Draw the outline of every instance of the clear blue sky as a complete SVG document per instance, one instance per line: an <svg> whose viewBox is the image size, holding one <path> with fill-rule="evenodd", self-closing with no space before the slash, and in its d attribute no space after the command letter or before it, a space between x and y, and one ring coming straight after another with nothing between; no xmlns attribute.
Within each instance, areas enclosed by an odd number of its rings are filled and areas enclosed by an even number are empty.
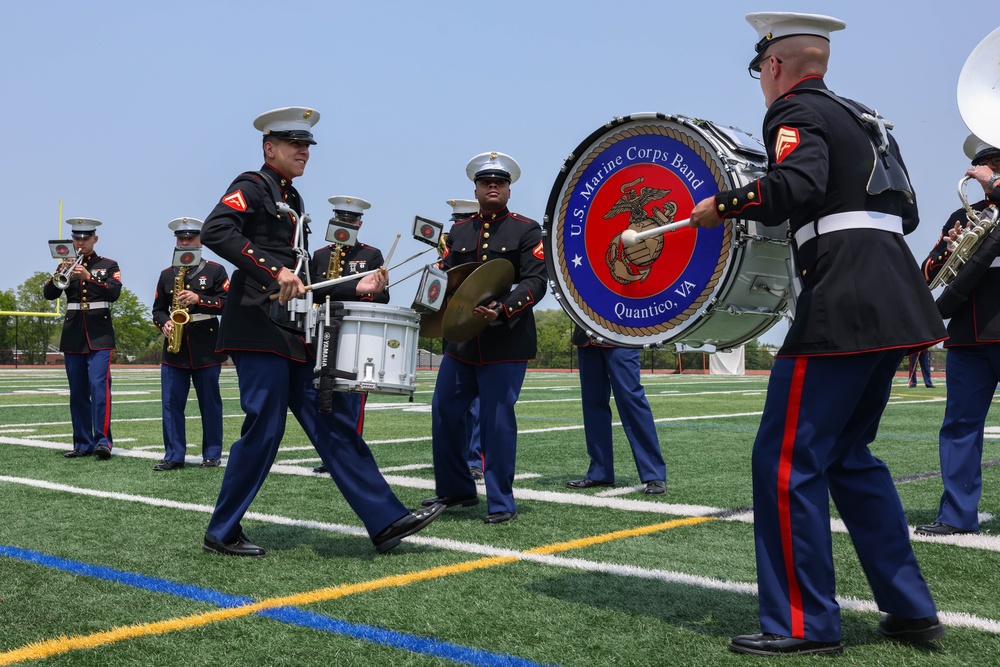
<svg viewBox="0 0 1000 667"><path fill-rule="evenodd" d="M759 87L745 72L757 36L742 17L753 10L825 12L847 21L848 29L834 34L829 87L874 107L893 123L917 192L923 223L908 241L919 260L933 245L946 216L960 205L954 190L968 163L960 147L968 132L954 102L958 74L971 49L999 23L980 5L961 3L841 1L750 4L731 0L712 2L615 3L587 0L405 3L389 2L70 2L6 3L0 54L0 122L5 129L2 175L7 188L7 256L0 289L14 288L34 272L55 267L45 242L58 234L60 200L66 217L85 216L103 220L97 251L120 262L125 285L150 305L158 272L169 264L174 239L165 225L179 215L205 218L237 173L261 166L260 140L251 120L266 109L299 105L317 108L323 116L314 131L318 140L305 175L295 181L315 222L313 248L320 246L330 209L326 197L343 193L372 201L361 239L386 251L397 233L404 234L395 257L402 260L423 247L409 236L414 214L445 221L450 213L446 198L473 198L463 167L474 154L494 149L517 158L524 176L512 189L511 208L541 222L550 189L565 158L583 139L611 118L642 110L709 119L759 136L764 109ZM395 288L391 303L409 307L417 287L414 279ZM549 296L539 307L558 308ZM765 341L781 340L776 330Z"/></svg>

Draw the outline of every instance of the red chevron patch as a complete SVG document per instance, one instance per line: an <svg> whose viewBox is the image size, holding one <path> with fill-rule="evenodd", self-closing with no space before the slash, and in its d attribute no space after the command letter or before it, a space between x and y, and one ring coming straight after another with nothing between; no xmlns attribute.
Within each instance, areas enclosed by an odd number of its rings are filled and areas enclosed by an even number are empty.
<svg viewBox="0 0 1000 667"><path fill-rule="evenodd" d="M246 202L241 190L238 190L227 195L222 199L222 203L239 212L245 212L247 208Z"/></svg>

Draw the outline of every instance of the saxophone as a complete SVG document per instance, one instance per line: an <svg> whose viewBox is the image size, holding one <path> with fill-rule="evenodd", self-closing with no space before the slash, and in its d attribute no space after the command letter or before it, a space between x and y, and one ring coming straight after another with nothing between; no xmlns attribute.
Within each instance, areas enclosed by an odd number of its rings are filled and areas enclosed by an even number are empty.
<svg viewBox="0 0 1000 667"><path fill-rule="evenodd" d="M180 350L183 340L183 335L184 327L190 320L190 316L186 307L180 307L178 301L178 297L181 291L185 290L185 280L188 267L180 267L174 281L170 318L174 325L168 337L167 351L170 353L176 353Z"/></svg>
<svg viewBox="0 0 1000 667"><path fill-rule="evenodd" d="M342 269L341 260L343 256L344 248L343 244L335 244L331 251L330 258L326 275L327 279L335 279L341 277Z"/></svg>

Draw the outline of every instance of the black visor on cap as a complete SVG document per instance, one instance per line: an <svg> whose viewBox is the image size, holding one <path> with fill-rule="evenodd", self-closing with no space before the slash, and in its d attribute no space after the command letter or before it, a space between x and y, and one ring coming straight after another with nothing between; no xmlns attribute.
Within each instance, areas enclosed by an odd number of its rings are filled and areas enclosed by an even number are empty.
<svg viewBox="0 0 1000 667"><path fill-rule="evenodd" d="M87 231L72 231L72 238L83 239L89 238L96 234L96 230L91 230Z"/></svg>
<svg viewBox="0 0 1000 667"><path fill-rule="evenodd" d="M264 135L265 140L269 138L277 138L292 141L301 141L313 145L317 144L311 132L304 130L289 130L285 131L271 131Z"/></svg>
<svg viewBox="0 0 1000 667"><path fill-rule="evenodd" d="M361 222L362 214L357 212L334 209L334 216L331 220L331 222L337 221L338 222L357 223Z"/></svg>
<svg viewBox="0 0 1000 667"><path fill-rule="evenodd" d="M992 157L1000 157L1000 149L993 147L989 147L976 153L976 154L972 161L973 166L979 166L985 164L988 159Z"/></svg>
<svg viewBox="0 0 1000 667"><path fill-rule="evenodd" d="M758 71L762 63L765 58L764 53L770 44L781 39L782 38L772 39L772 33L769 32L756 43L754 47L756 55L750 62L747 68L752 71Z"/></svg>
<svg viewBox="0 0 1000 667"><path fill-rule="evenodd" d="M497 178L509 181L511 180L511 176L509 172L498 169L489 169L475 173L475 180L477 181L481 179Z"/></svg>
<svg viewBox="0 0 1000 667"><path fill-rule="evenodd" d="M200 236L200 231L196 230L179 230L174 232L175 237L191 237Z"/></svg>

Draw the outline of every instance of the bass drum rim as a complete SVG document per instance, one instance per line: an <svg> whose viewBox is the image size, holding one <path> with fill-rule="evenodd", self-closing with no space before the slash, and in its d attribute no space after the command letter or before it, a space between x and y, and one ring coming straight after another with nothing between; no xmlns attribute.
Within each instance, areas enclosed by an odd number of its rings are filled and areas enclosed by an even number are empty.
<svg viewBox="0 0 1000 667"><path fill-rule="evenodd" d="M732 267L738 266L744 249L738 242L739 221L727 220L721 225L722 237L716 265L700 296L685 309L665 322L653 326L633 327L620 325L595 314L567 277L567 264L564 245L556 241L557 226L566 224L567 209L576 184L589 164L617 141L643 134L660 134L682 143L697 154L711 174L717 191L741 187L750 181L740 181L743 173L727 164L727 158L751 155L762 163L766 158L762 145L759 152L725 144L714 123L682 116L648 112L616 117L593 132L566 158L554 183L546 205L543 240L551 294L574 322L599 341L622 347L644 348L684 342L685 338L696 330L706 314L737 278Z"/></svg>

